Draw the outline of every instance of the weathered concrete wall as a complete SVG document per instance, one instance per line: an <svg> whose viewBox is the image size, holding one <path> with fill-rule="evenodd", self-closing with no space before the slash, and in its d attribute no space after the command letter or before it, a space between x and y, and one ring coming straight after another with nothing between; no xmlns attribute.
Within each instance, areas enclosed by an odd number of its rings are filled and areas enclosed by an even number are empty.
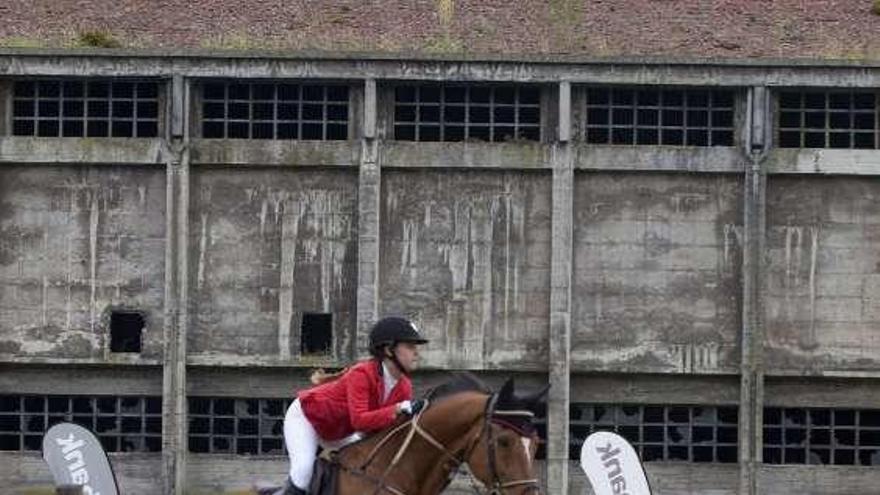
<svg viewBox="0 0 880 495"><path fill-rule="evenodd" d="M147 318L141 358L150 359L161 357L162 347L165 234L165 174L160 168L108 166L31 166L0 167L0 356L25 358L102 359L109 351L109 308L122 307L144 311Z"/></svg>
<svg viewBox="0 0 880 495"><path fill-rule="evenodd" d="M880 185L875 179L848 177L821 177L775 176L768 181L767 257L766 288L767 365L769 372L798 370L831 371L878 369L880 365L880 269L880 213L877 209Z"/></svg>
<svg viewBox="0 0 880 495"><path fill-rule="evenodd" d="M303 312L333 313L333 356L344 361L350 356L355 320L357 203L356 173L342 170L296 170L272 168L197 168L193 169L190 257L191 302L192 320L188 336L189 354L272 357L284 360L300 355L300 325Z"/></svg>
<svg viewBox="0 0 880 495"><path fill-rule="evenodd" d="M575 370L633 370L655 372L728 372L737 370L740 321L741 273L742 182L739 176L721 175L577 173L575 187L572 360Z"/></svg>
<svg viewBox="0 0 880 495"><path fill-rule="evenodd" d="M549 312L550 245L550 176L542 173L389 170L383 172L381 213L380 286L380 313L397 313L413 316L433 342L423 352L428 365L452 368L488 368L510 366L520 369L546 368Z"/></svg>

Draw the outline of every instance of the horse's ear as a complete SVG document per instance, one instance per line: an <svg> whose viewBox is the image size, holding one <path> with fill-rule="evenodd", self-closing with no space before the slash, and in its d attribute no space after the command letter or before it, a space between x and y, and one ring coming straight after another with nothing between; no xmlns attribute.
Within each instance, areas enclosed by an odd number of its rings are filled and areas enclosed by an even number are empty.
<svg viewBox="0 0 880 495"><path fill-rule="evenodd" d="M533 407L540 403L545 397L548 392L551 385L548 384L536 392L525 396L520 399L531 407Z"/></svg>
<svg viewBox="0 0 880 495"><path fill-rule="evenodd" d="M499 392L499 398L510 398L514 397L514 391L515 387L514 380L512 377L507 379L502 387Z"/></svg>

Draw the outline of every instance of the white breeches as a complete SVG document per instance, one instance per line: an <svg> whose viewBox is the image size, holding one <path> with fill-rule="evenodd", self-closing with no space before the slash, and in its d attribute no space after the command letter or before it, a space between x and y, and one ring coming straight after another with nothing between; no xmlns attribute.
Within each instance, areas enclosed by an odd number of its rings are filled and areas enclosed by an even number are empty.
<svg viewBox="0 0 880 495"><path fill-rule="evenodd" d="M329 442L321 440L313 426L303 413L299 399L296 399L289 407L286 413L283 425L284 438L290 461L289 477L294 485L298 488L305 490L309 487L317 452L318 444L327 449L339 449L364 437L358 432L340 440Z"/></svg>

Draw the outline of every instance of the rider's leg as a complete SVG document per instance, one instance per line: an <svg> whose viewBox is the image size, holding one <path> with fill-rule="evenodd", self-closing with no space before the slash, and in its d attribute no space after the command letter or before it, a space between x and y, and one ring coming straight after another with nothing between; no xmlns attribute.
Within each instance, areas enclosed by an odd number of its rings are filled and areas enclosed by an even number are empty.
<svg viewBox="0 0 880 495"><path fill-rule="evenodd" d="M290 460L289 478L294 487L306 493L312 476L319 439L316 431L303 413L298 399L291 404L285 416L283 427L284 437Z"/></svg>

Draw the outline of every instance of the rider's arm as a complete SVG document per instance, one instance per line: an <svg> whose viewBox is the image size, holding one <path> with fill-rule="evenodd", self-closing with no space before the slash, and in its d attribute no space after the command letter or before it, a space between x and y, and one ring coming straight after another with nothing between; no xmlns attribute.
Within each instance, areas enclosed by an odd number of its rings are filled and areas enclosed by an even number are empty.
<svg viewBox="0 0 880 495"><path fill-rule="evenodd" d="M346 389L349 414L353 429L366 432L380 430L394 423L397 415L397 404L393 404L374 410L369 410L371 387L371 380L367 373L364 369L352 369L346 381Z"/></svg>

